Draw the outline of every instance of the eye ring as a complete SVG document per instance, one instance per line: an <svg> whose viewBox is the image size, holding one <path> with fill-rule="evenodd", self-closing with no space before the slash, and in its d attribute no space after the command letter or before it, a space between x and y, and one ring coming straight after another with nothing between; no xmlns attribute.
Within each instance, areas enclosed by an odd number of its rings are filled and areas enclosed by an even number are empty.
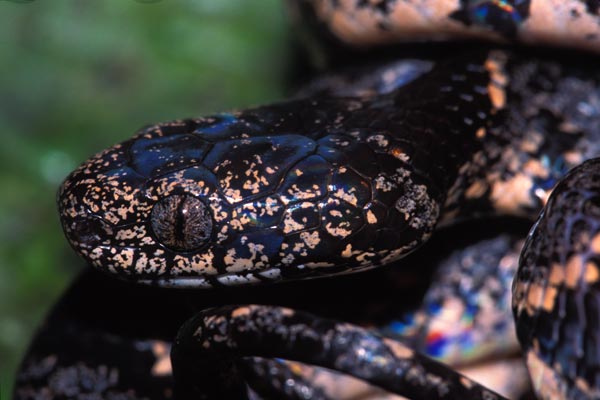
<svg viewBox="0 0 600 400"><path fill-rule="evenodd" d="M171 195L162 199L154 205L150 217L152 230L155 236L162 245L172 250L187 252L195 250L205 245L212 235L213 221L209 208L199 199L193 196L185 194L179 195Z"/></svg>

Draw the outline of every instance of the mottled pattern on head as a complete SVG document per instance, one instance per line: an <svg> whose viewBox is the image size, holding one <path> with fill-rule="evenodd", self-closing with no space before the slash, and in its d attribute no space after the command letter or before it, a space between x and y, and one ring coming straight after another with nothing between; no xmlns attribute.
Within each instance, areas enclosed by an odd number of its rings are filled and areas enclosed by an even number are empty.
<svg viewBox="0 0 600 400"><path fill-rule="evenodd" d="M474 54L427 67L415 77L398 81L394 90L387 89L380 95L345 97L334 93L210 117L166 123L148 127L133 138L92 157L66 179L58 198L64 230L72 246L92 265L122 277L169 286L209 287L353 272L396 260L414 249L431 235L450 186L454 184L461 168L482 144L478 133L494 111L501 88L490 87L490 70L485 66L484 54Z"/></svg>

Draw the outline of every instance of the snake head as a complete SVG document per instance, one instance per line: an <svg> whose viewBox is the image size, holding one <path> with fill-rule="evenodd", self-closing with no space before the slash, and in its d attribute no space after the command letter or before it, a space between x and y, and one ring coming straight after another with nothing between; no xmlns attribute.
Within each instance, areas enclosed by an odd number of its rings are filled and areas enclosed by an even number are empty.
<svg viewBox="0 0 600 400"><path fill-rule="evenodd" d="M178 121L149 127L133 138L104 151L88 160L68 177L60 189L58 201L64 231L72 247L89 263L99 269L124 278L163 286L202 287L244 284L355 271L391 261L414 249L433 230L439 211L439 202L431 197L426 186L412 180L416 176L403 169L407 156L384 134L357 130L358 139L313 128L319 135L301 135L280 126L277 134L271 135L255 114L247 113L241 116L230 114L196 120ZM275 110L262 108L260 115L270 120L283 120Z"/></svg>
<svg viewBox="0 0 600 400"><path fill-rule="evenodd" d="M468 161L471 151L478 147L478 133L492 107L486 87L490 76L479 64L457 71L443 63L393 91L376 97L339 97L317 96L216 116L149 126L134 137L93 157L71 174L61 186L58 202L64 231L73 248L95 267L124 278L163 286L210 287L323 276L357 271L392 262L415 249L430 236L436 224L449 187L456 180L460 166Z"/></svg>

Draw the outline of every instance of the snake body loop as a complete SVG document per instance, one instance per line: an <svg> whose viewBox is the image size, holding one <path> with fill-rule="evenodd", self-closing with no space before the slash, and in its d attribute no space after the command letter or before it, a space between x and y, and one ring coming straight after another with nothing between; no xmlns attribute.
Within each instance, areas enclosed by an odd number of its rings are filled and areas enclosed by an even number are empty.
<svg viewBox="0 0 600 400"><path fill-rule="evenodd" d="M367 49L384 44L412 43L427 40L445 42L469 39L513 43L517 42L545 46L561 46L598 52L600 48L600 7L595 0L462 0L453 1L439 0L405 1L382 0L378 1L348 0L298 0L292 2L295 11L304 16L299 20L304 24L314 25L323 36L349 48Z"/></svg>
<svg viewBox="0 0 600 400"><path fill-rule="evenodd" d="M383 338L357 326L324 319L305 313L284 308L259 306L230 307L202 311L183 326L179 333L172 355L175 380L185 388L181 398L225 398L229 399L246 398L246 386L236 370L234 361L243 356L279 357L291 360L297 360L333 369L365 380L387 390L410 398L447 399L484 398L491 400L504 398L461 375L449 373L446 367L416 353L408 347L398 342Z"/></svg>
<svg viewBox="0 0 600 400"><path fill-rule="evenodd" d="M600 269L600 159L593 159L572 170L557 186L531 232L522 252L519 268L513 283L513 309L515 316L518 337L523 347L534 386L542 398L599 398L598 382L600 363Z"/></svg>

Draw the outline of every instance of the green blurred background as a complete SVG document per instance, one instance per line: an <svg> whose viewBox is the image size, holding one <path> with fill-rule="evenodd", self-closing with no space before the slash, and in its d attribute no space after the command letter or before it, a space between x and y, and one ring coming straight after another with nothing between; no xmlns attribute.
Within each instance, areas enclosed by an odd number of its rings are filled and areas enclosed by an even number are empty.
<svg viewBox="0 0 600 400"><path fill-rule="evenodd" d="M0 398L10 398L15 371L36 327L78 271L85 267L68 247L63 237L55 207L55 193L62 179L75 167L93 153L131 136L135 130L148 123L202 114L276 100L282 97L282 88L289 56L286 20L281 0L244 1L240 0L120 0L88 1L0 0L0 386Z"/></svg>

